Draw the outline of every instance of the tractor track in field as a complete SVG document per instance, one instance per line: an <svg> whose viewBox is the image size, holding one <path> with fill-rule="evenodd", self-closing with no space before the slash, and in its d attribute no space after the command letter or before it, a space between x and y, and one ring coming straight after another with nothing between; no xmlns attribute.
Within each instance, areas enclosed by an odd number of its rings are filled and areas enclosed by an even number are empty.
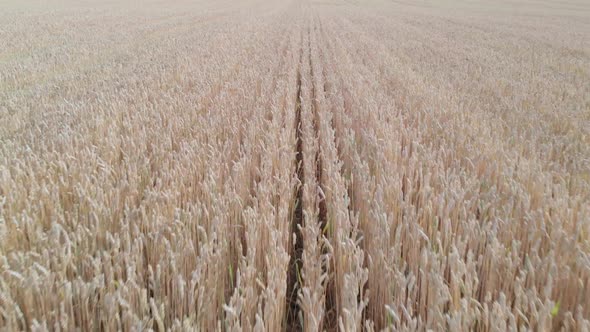
<svg viewBox="0 0 590 332"><path fill-rule="evenodd" d="M296 148L295 166L298 182L294 194L294 210L291 222L290 247L290 259L287 277L286 312L286 326L288 331L302 331L303 327L299 318L301 311L298 299L298 295L301 288L298 278L298 274L301 269L302 264L303 242L301 231L301 227L303 227L303 187L304 181L303 161L302 116L301 106L302 102L301 88L302 90L301 63L303 56L303 47L301 47L299 58L296 83L295 122Z"/></svg>
<svg viewBox="0 0 590 332"><path fill-rule="evenodd" d="M303 34L308 36L302 42L297 80L295 113L296 151L296 173L298 184L294 194L294 209L291 224L291 237L289 270L287 278L286 317L286 327L288 331L303 331L301 312L298 296L302 287L301 282L302 256L304 245L301 230L304 225L303 189L305 182L305 176L304 167L305 163L313 163L315 171L315 182L317 186L317 198L316 202L318 209L316 222L322 231L328 228L328 214L325 196L325 188L324 169L322 153L318 142L318 149L311 160L305 160L304 151L304 144L315 144L305 141L310 139L319 141L321 133L320 122L320 108L318 104L314 76L319 74L314 72L311 50L313 45L311 36L314 31L310 25ZM327 281L327 291L325 297L325 315L322 324L324 330L335 330L337 326L337 303L335 281L332 275ZM305 137L303 133L304 121L310 121L312 130L312 137ZM309 112L310 119L304 119L303 107L309 107ZM322 266L323 272L329 276L333 273L328 266ZM303 95L303 88L309 89L309 101ZM323 255L329 254L328 249L321 244ZM311 86L303 86L303 80L308 80ZM310 105L302 105L307 102Z"/></svg>
<svg viewBox="0 0 590 332"><path fill-rule="evenodd" d="M323 330L332 331L337 330L338 310L336 286L333 268L333 258L330 258L328 266L324 266L322 271L328 275L326 287L325 302L323 326ZM318 149L315 156L316 172L316 182L318 186L318 195L317 200L319 209L318 220L322 234L325 237L329 226L328 213L325 194L326 193L324 169L324 163L322 153L321 143L318 141ZM308 41L310 77L312 82L311 91L311 108L313 116L314 139L321 141L321 131L320 114L321 110L316 92L315 76L322 74L314 72L313 63L311 52L312 46L312 41L311 34L315 31L310 27L308 33ZM322 255L329 255L329 249L322 245ZM315 45L317 48L321 45Z"/></svg>

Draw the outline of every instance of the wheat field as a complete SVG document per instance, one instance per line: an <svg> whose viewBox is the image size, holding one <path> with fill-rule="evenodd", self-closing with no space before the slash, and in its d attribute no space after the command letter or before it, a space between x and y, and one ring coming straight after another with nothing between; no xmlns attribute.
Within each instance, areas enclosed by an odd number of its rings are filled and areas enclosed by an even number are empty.
<svg viewBox="0 0 590 332"><path fill-rule="evenodd" d="M583 0L422 1L366 0L204 0L146 1L0 0L0 331L590 331L590 3Z"/></svg>

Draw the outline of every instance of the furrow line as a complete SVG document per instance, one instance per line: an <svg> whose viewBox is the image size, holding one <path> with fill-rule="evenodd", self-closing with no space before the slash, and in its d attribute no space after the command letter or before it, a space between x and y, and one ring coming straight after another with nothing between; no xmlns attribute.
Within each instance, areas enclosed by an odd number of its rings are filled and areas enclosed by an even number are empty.
<svg viewBox="0 0 590 332"><path fill-rule="evenodd" d="M301 104L302 100L301 91L301 68L298 69L297 76L296 87L295 120L296 150L295 166L298 183L294 193L294 208L291 223L290 256L289 269L287 283L286 310L286 322L288 331L302 331L303 327L300 322L299 318L301 309L299 304L298 297L301 287L299 274L301 270L303 247L303 241L301 232L301 228L303 224L303 186L305 182L303 168L303 148L301 114ZM300 53L300 56L299 67L303 56L303 48Z"/></svg>

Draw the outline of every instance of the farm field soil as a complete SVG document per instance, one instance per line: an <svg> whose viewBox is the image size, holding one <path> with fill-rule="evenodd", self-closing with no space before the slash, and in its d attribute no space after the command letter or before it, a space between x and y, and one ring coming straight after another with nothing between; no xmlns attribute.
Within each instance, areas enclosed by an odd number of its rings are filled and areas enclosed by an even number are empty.
<svg viewBox="0 0 590 332"><path fill-rule="evenodd" d="M590 2L579 0L514 1L268 0L133 1L0 0L0 331L144 331L381 331L484 331L535 330L590 331Z"/></svg>

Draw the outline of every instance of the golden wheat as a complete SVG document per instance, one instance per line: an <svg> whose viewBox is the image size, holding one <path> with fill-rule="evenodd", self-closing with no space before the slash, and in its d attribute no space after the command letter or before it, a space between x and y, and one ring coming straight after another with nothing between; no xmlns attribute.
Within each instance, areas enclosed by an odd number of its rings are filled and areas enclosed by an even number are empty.
<svg viewBox="0 0 590 332"><path fill-rule="evenodd" d="M509 2L457 1L246 1L148 2L86 3L67 0L3 2L0 17L0 330L249 331L393 330L414 331L590 330L590 6L581 0Z"/></svg>

